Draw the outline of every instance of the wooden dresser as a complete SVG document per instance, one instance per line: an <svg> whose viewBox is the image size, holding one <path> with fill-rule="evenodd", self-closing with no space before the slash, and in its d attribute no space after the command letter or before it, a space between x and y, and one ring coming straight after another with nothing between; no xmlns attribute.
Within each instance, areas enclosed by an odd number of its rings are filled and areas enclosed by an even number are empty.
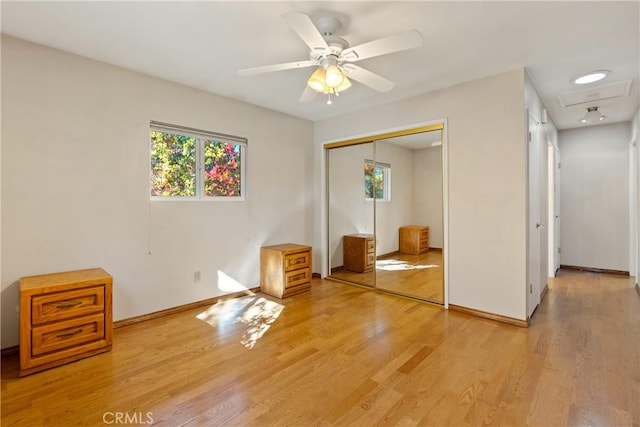
<svg viewBox="0 0 640 427"><path fill-rule="evenodd" d="M262 247L260 255L260 287L262 292L280 298L284 298L310 290L310 285L312 273L312 248L308 246L287 243L276 245Z"/></svg>
<svg viewBox="0 0 640 427"><path fill-rule="evenodd" d="M375 241L374 235L370 234L355 234L343 236L343 265L345 270L362 273L372 271L375 267L376 256Z"/></svg>
<svg viewBox="0 0 640 427"><path fill-rule="evenodd" d="M399 252L403 254L412 254L417 255L426 253L429 249L429 226L404 226L399 228Z"/></svg>
<svg viewBox="0 0 640 427"><path fill-rule="evenodd" d="M112 346L112 277L101 268L25 277L20 278L20 377L46 369L110 350Z"/></svg>

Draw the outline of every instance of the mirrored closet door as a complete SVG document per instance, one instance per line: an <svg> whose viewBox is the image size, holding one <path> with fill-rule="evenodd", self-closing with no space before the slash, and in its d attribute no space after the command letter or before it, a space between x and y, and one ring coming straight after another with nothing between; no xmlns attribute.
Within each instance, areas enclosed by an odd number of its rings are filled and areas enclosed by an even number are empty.
<svg viewBox="0 0 640 427"><path fill-rule="evenodd" d="M374 201L367 193L373 191L372 186L365 178L365 165L374 159L374 144L371 142L329 149L327 154L328 188L328 223L330 277L364 286L375 287L375 248L374 225Z"/></svg>
<svg viewBox="0 0 640 427"><path fill-rule="evenodd" d="M371 138L326 145L328 197L328 234L330 278L439 304L444 304L444 287L443 160L443 125L435 125Z"/></svg>
<svg viewBox="0 0 640 427"><path fill-rule="evenodd" d="M390 174L382 180L391 188L376 201L376 239L377 245L376 288L441 304L444 304L443 255L444 238L443 229L443 191L442 130L427 132L376 140L375 145L376 160L383 175Z"/></svg>

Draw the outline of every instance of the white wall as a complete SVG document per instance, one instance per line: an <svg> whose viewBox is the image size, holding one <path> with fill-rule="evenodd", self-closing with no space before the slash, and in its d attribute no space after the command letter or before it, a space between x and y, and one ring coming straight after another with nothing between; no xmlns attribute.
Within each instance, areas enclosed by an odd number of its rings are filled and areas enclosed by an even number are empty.
<svg viewBox="0 0 640 427"><path fill-rule="evenodd" d="M376 255L383 255L399 250L399 227L412 224L412 214L413 194L415 183L414 175L413 150L383 141L376 141L376 161L391 165L391 201L376 201Z"/></svg>
<svg viewBox="0 0 640 427"><path fill-rule="evenodd" d="M327 142L393 129L406 128L425 122L447 119L449 243L448 271L449 303L519 319L526 320L526 166L524 82L524 69L519 69L497 75L316 123L315 128L316 154L316 211L321 212L325 209L323 191L324 170L322 145ZM321 215L316 222L316 248L322 247L323 221Z"/></svg>
<svg viewBox="0 0 640 427"><path fill-rule="evenodd" d="M429 226L429 246L435 248L443 248L444 241L443 218L443 178L442 155L442 146L430 147L418 150L414 150L414 169L413 210L411 223L417 225L425 225Z"/></svg>
<svg viewBox="0 0 640 427"><path fill-rule="evenodd" d="M560 173L562 185L561 190L561 264L566 265L629 271L629 181L628 146L630 139L630 123L624 122L559 131L559 145L562 158Z"/></svg>
<svg viewBox="0 0 640 427"><path fill-rule="evenodd" d="M313 222L313 128L310 122L2 35L2 348L18 344L18 281L20 276L101 266L114 276L114 320L122 319L232 292L240 288L217 278L220 271L248 288L259 285L259 246L283 242L313 243ZM248 137L248 200L244 202L149 202L149 120L159 121ZM193 273L201 270L201 282L194 284Z"/></svg>

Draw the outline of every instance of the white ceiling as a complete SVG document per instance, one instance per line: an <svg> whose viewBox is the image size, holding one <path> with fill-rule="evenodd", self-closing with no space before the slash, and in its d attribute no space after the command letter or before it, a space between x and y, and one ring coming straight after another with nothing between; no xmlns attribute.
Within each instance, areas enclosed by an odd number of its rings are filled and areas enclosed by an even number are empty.
<svg viewBox="0 0 640 427"><path fill-rule="evenodd" d="M562 108L557 96L580 89L569 80L582 72L600 69L613 71L608 78L591 86L633 79L631 94L624 98L596 103L609 122L629 121L639 104L640 23L640 2L480 2L270 2L21 2L1 1L1 32L11 35L314 121L370 107L525 66L546 105L550 116L560 129L584 126L578 122L590 104ZM337 33L353 46L410 29L420 30L425 40L421 48L360 61L360 65L397 83L394 89L382 95L356 82L329 107L320 96L310 103L299 103L298 99L313 69L297 69L247 77L237 77L236 71L242 68L308 59L308 48L286 24L281 15L292 10L305 13L314 18L328 14L340 19L344 27Z"/></svg>

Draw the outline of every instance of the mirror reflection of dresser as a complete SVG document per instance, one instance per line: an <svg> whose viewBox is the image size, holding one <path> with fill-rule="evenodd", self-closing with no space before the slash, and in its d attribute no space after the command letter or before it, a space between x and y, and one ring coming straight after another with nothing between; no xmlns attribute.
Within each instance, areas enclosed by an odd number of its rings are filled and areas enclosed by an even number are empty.
<svg viewBox="0 0 640 427"><path fill-rule="evenodd" d="M373 234L354 234L343 236L343 255L344 269L350 271L361 273L372 271L375 267L376 254L375 253L375 238Z"/></svg>
<svg viewBox="0 0 640 427"><path fill-rule="evenodd" d="M425 253L429 250L429 226L416 226L412 225L410 226L404 226L399 228L399 252L402 254L412 254L417 255Z"/></svg>

